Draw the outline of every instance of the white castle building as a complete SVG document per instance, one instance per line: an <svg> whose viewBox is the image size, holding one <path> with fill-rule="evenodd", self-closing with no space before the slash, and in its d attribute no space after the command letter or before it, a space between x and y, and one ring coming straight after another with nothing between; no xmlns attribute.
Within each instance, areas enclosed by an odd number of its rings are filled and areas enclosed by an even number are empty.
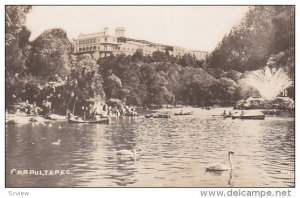
<svg viewBox="0 0 300 198"><path fill-rule="evenodd" d="M200 51L194 51L186 49L181 47L166 45L150 42L145 40L141 40L133 39L125 37L125 28L121 27L117 27L115 30L115 35L113 36L108 34L108 28L106 28L101 32L89 34L80 34L77 39L74 39L74 53L91 53L96 59L112 55L123 54L128 55L132 55L138 50L142 50L144 55L152 55L154 51L159 51L164 52L168 51L169 54L173 56L182 56L185 54L189 54L193 55L196 59L201 60L207 56L208 52Z"/></svg>

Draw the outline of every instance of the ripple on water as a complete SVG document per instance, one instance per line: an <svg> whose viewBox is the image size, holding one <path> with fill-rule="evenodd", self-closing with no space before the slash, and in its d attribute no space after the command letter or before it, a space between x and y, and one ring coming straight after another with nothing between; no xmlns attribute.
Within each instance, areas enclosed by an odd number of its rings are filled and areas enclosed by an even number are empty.
<svg viewBox="0 0 300 198"><path fill-rule="evenodd" d="M223 111L219 109L208 111L197 109L191 109L195 112L195 116L174 116L169 119L146 119L142 117L114 119L111 125L71 125L67 123L59 123L62 129L58 130L55 123L51 128L41 125L34 126L28 125L6 127L6 152L7 170L14 168L35 169L56 168L71 169L73 174L65 177L55 177L47 184L46 178L24 179L16 183L12 175L7 174L7 185L13 187L24 186L37 186L46 185L71 187L77 186L114 187L118 186L167 187L256 187L290 187L294 186L295 139L294 118L287 118L267 117L264 121L223 119L205 115L206 113L215 114ZM215 173L205 172L205 167L212 163L223 163L228 164L227 153L230 149L236 153L232 158L235 167L231 175L228 171L221 173ZM121 149L132 149L137 145L142 146L142 151L138 152L141 157L138 161L120 160L115 156L115 151ZM50 143L56 141L61 138L63 144L59 147L52 147Z"/></svg>

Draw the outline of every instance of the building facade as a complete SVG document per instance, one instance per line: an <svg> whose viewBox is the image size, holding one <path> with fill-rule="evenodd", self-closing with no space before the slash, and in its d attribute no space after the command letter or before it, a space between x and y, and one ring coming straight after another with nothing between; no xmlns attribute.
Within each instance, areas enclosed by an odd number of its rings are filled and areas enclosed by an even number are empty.
<svg viewBox="0 0 300 198"><path fill-rule="evenodd" d="M175 57L178 56L182 56L186 54L190 54L194 56L198 60L204 60L208 53L203 51L194 51L190 50L180 47L160 44L151 42L144 40L139 40L125 37L125 28L121 27L116 27L114 36L108 34L108 28L106 28L101 32L89 34L80 34L76 40L75 38L73 42L74 46L74 53L92 53L95 58L101 58L113 55L123 54L128 55L132 55L138 50L142 50L143 54L151 56L155 51L159 51L164 52L168 51L169 54Z"/></svg>

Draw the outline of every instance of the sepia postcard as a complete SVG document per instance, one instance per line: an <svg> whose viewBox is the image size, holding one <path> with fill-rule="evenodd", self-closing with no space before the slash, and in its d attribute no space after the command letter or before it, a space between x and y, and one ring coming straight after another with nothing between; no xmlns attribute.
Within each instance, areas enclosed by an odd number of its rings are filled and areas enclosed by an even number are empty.
<svg viewBox="0 0 300 198"><path fill-rule="evenodd" d="M104 187L160 187L235 188L258 187L295 188L295 5L191 6L119 6L5 5L5 188Z"/></svg>

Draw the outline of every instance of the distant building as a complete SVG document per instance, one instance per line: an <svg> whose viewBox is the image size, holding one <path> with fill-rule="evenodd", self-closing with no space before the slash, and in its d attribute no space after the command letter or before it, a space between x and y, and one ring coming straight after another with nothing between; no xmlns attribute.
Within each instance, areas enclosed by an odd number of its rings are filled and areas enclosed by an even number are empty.
<svg viewBox="0 0 300 198"><path fill-rule="evenodd" d="M115 35L113 36L108 34L108 28L106 28L101 32L89 34L80 34L77 39L74 39L74 53L92 53L96 59L112 55L123 54L128 55L132 55L138 50L142 50L144 55L152 55L156 51L167 52L173 56L182 56L186 54L190 54L199 60L205 59L208 53L203 51L194 51L190 50L180 47L160 44L151 42L144 40L133 39L125 37L125 28L121 27L117 27L115 30Z"/></svg>

